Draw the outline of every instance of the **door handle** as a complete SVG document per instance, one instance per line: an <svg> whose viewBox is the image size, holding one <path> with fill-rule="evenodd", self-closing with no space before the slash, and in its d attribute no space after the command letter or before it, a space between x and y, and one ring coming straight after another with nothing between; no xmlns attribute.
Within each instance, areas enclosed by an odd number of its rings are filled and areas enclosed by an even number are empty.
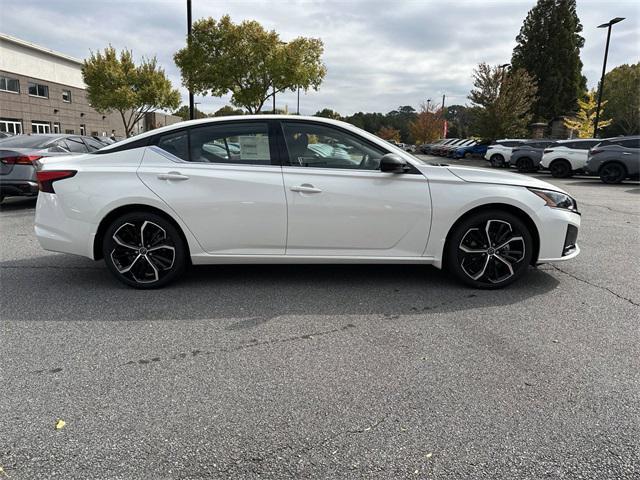
<svg viewBox="0 0 640 480"><path fill-rule="evenodd" d="M303 185L295 186L291 187L290 190L294 192L307 193L321 193L322 191L321 189L317 188L310 184L301 184Z"/></svg>
<svg viewBox="0 0 640 480"><path fill-rule="evenodd" d="M158 173L157 178L161 180L188 180L189 176L181 174L178 172L173 171L165 174L159 174Z"/></svg>
<svg viewBox="0 0 640 480"><path fill-rule="evenodd" d="M631 155L631 152L623 152L623 155Z"/></svg>

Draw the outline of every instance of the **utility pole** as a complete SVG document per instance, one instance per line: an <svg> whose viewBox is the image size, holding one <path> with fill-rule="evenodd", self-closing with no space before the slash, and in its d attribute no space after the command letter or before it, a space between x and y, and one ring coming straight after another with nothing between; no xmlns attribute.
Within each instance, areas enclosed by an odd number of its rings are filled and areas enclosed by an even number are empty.
<svg viewBox="0 0 640 480"><path fill-rule="evenodd" d="M601 104L603 91L606 68L612 25L613 25L625 19L621 17L617 17L604 24L599 25L597 28L608 28L606 44L601 78L600 82L598 98L594 123L593 137L597 138L598 127Z"/></svg>
<svg viewBox="0 0 640 480"><path fill-rule="evenodd" d="M441 110L443 117L444 115L445 98L445 96L447 95L443 94L442 99L442 103Z"/></svg>
<svg viewBox="0 0 640 480"><path fill-rule="evenodd" d="M191 0L187 0L187 16L188 38L188 44L192 43L191 42L192 30L192 7ZM189 87L189 117L192 121L195 117L194 95L192 91Z"/></svg>
<svg viewBox="0 0 640 480"><path fill-rule="evenodd" d="M431 98L427 99L427 112L429 112L430 102L431 104L431 99L429 99Z"/></svg>
<svg viewBox="0 0 640 480"><path fill-rule="evenodd" d="M297 92L297 114L299 117L300 113L300 88L298 85Z"/></svg>
<svg viewBox="0 0 640 480"><path fill-rule="evenodd" d="M276 112L276 97L275 99L276 94L275 85L273 87L273 94L272 92L273 100L273 112L271 113L275 114Z"/></svg>

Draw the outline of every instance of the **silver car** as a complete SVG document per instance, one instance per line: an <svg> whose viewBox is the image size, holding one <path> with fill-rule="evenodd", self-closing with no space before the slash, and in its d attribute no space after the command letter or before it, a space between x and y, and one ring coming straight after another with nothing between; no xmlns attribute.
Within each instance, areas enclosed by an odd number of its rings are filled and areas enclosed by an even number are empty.
<svg viewBox="0 0 640 480"><path fill-rule="evenodd" d="M585 168L588 173L599 176L602 182L610 184L620 183L627 178L637 179L640 175L640 136L622 137L612 138L604 140L590 150Z"/></svg>
<svg viewBox="0 0 640 480"><path fill-rule="evenodd" d="M0 139L0 203L6 196L37 196L38 190L34 162L40 158L61 155L79 154L96 151L106 145L93 138L87 136L51 134L40 134L36 135L18 135Z"/></svg>

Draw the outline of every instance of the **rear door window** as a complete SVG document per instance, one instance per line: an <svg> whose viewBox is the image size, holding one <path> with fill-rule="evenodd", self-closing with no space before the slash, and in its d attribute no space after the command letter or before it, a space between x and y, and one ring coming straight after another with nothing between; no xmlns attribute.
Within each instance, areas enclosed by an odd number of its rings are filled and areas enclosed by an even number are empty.
<svg viewBox="0 0 640 480"><path fill-rule="evenodd" d="M163 135L158 139L157 146L163 150L183 160L187 161L189 160L188 149L188 135L186 130L182 130L177 132L173 132L169 134Z"/></svg>
<svg viewBox="0 0 640 480"><path fill-rule="evenodd" d="M623 147L628 148L632 148L636 149L640 148L640 139L626 139L628 140L624 140L620 141L620 143Z"/></svg>

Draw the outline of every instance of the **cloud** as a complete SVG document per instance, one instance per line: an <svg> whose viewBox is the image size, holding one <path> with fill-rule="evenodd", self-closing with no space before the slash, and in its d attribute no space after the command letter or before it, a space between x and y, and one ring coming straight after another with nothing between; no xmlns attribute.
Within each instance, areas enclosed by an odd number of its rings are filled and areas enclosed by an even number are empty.
<svg viewBox="0 0 640 480"><path fill-rule="evenodd" d="M283 40L306 36L323 38L325 46L324 60L329 71L320 91L301 92L301 114L311 114L325 106L346 115L359 111L389 111L400 105L417 105L429 98L440 103L443 94L447 94L447 104L466 103L473 69L480 61L499 64L508 62L521 24L534 1L507 0L442 2L413 0L387 1L372 0L368 1L210 0L193 0L193 19L229 13L234 21L253 19L278 32ZM180 85L180 74L173 61L173 53L184 45L186 33L185 1L113 0L109 2L61 0L54 2L23 0L12 9L5 9L0 27L4 32L79 58L110 44L117 48L131 48L136 56L156 56L174 84ZM627 17L625 21L615 26L612 35L608 70L619 64L639 62L640 30L640 8L632 1L607 1L605 10L601 1L578 0L578 14L584 28L585 46L581 53L589 87L594 87L599 79L607 31L595 27L615 16ZM229 98L197 97L201 110L213 111L227 103ZM297 97L294 91L277 96L277 105L295 111ZM187 92L181 87L185 102Z"/></svg>

